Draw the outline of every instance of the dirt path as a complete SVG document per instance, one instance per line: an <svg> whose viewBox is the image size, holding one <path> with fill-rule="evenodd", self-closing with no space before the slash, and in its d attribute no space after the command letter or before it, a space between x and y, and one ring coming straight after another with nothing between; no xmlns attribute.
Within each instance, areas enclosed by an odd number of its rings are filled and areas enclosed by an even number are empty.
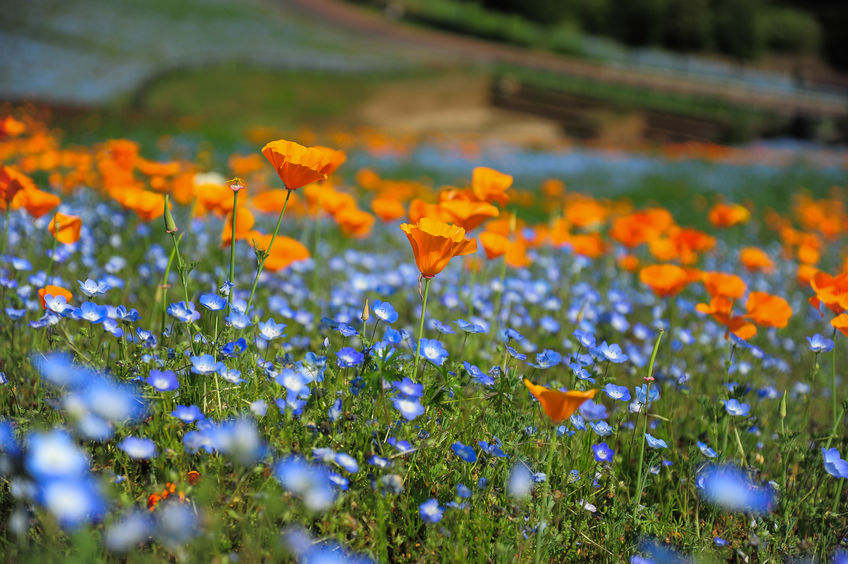
<svg viewBox="0 0 848 564"><path fill-rule="evenodd" d="M786 114L803 113L821 116L837 117L848 115L848 100L828 93L806 93L802 95L786 92L776 92L739 81L723 81L716 79L695 80L661 72L615 68L568 57L521 48L433 30L419 28L388 20L380 15L337 0L281 0L286 4L302 12L311 14L328 24L334 24L369 37L389 38L405 48L412 46L419 49L423 59L455 63L503 63L604 82L613 85L629 86L679 94L719 98L739 105L763 108Z"/></svg>

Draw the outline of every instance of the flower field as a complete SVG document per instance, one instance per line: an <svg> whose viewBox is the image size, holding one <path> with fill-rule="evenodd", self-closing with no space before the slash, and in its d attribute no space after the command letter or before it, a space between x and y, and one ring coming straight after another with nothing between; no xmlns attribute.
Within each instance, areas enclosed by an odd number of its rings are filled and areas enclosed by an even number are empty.
<svg viewBox="0 0 848 564"><path fill-rule="evenodd" d="M0 553L5 561L378 562L527 562L848 561L848 450L846 381L848 321L848 258L844 152L809 151L802 166L782 148L735 148L690 144L637 153L570 149L548 152L395 139L375 133L303 133L285 138L258 130L233 153L193 139L162 138L154 149L127 138L74 146L32 113L17 111L0 117L0 203L3 211L0 332ZM663 185L640 200L629 187Z"/></svg>

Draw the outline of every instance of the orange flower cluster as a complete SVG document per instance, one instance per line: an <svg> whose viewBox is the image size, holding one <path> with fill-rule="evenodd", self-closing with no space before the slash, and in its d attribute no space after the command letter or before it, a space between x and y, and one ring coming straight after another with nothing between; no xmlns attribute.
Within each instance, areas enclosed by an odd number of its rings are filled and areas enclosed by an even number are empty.
<svg viewBox="0 0 848 564"><path fill-rule="evenodd" d="M167 481L163 490L150 494L147 501L147 507L149 511L155 511L157 504L175 494L181 503L185 502L187 499L183 491L177 491L177 485ZM190 485L194 485L200 480L201 476L199 472L193 470L188 472L186 477Z"/></svg>

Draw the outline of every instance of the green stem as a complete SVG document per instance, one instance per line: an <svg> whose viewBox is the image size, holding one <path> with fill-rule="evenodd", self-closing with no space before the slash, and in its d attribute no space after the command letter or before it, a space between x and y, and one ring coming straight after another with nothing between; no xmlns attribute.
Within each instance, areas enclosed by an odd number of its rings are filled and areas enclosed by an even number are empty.
<svg viewBox="0 0 848 564"><path fill-rule="evenodd" d="M237 203L239 190L234 190L233 193L234 196L233 201L232 220L230 260L230 266L228 279L229 287L227 306L227 312L229 315L231 306L233 293L233 282L235 266L235 254Z"/></svg>
<svg viewBox="0 0 848 564"><path fill-rule="evenodd" d="M652 375L655 361L659 347L664 331L660 330L654 346L649 365L646 390L645 405L645 413L639 459L637 474L637 493L635 497L636 505L640 504L643 489L642 474L646 439L646 435L648 422L648 408Z"/></svg>
<svg viewBox="0 0 848 564"><path fill-rule="evenodd" d="M557 430L557 426L555 423L552 428L552 435L550 447L548 453L546 467L546 477L547 491L548 495L541 498L544 503L538 524L538 533L534 562L535 564L539 564L542 560L545 550L544 536L548 526L546 522L549 507L554 503L553 493L552 472L552 466L556 448L558 435Z"/></svg>
<svg viewBox="0 0 848 564"><path fill-rule="evenodd" d="M6 202L6 208L4 214L4 232L2 244L2 250L0 250L0 256L5 257L7 249L10 217L10 203Z"/></svg>
<svg viewBox="0 0 848 564"><path fill-rule="evenodd" d="M834 343L832 349L831 384L832 406L832 420L834 423L834 433L836 429L837 413L837 400L836 377L836 341L837 343L836 334L836 329L834 327L831 338Z"/></svg>
<svg viewBox="0 0 848 564"><path fill-rule="evenodd" d="M419 326L416 349L416 353L414 362L413 377L417 377L417 369L419 364L421 344L421 340L423 335L424 324L426 312L429 290L430 285L432 278L426 278L424 288L422 309Z"/></svg>
<svg viewBox="0 0 848 564"><path fill-rule="evenodd" d="M48 266L46 279L46 283L49 285L51 282L51 278L54 264L56 261L55 253L57 246L58 238L54 236L53 239L50 256L50 262ZM55 232L59 234L60 224L57 218L55 221Z"/></svg>
<svg viewBox="0 0 848 564"><path fill-rule="evenodd" d="M161 298L162 302L162 318L160 333L160 340L164 333L167 316L167 307L168 305L167 300L168 280L173 261L175 257L175 251L176 247L173 247L161 282L162 296Z"/></svg>
<svg viewBox="0 0 848 564"><path fill-rule="evenodd" d="M245 313L249 315L250 308L254 297L258 282L258 280L263 270L265 262L270 254L281 224L281 222L286 210L288 202L292 192L291 190L287 190L287 194L285 199L284 204L277 221L271 240L267 249L266 248L258 266L256 274L246 308Z"/></svg>

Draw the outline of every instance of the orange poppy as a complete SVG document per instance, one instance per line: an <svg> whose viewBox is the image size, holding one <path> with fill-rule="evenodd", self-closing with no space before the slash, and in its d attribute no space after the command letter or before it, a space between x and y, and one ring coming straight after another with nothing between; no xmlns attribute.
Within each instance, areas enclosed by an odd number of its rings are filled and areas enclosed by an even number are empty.
<svg viewBox="0 0 848 564"><path fill-rule="evenodd" d="M506 264L513 268L527 268L532 262L527 254L527 247L523 241L519 240L517 241L511 241L507 246L505 256Z"/></svg>
<svg viewBox="0 0 848 564"><path fill-rule="evenodd" d="M458 225L467 231L471 231L487 220L493 218L498 217L500 213L499 209L493 205L485 202L476 202L460 199L453 199L440 202L439 206L451 218L452 222Z"/></svg>
<svg viewBox="0 0 848 564"><path fill-rule="evenodd" d="M403 203L395 198L388 196L381 196L371 201L371 209L381 220L387 223L391 223L404 217L406 213Z"/></svg>
<svg viewBox="0 0 848 564"><path fill-rule="evenodd" d="M38 290L38 293L42 308L46 308L45 296L50 295L55 297L64 296L68 302L72 299L72 293L63 287L53 285L49 285Z"/></svg>
<svg viewBox="0 0 848 564"><path fill-rule="evenodd" d="M831 326L840 331L844 335L848 338L848 314L842 314L835 317L831 320Z"/></svg>
<svg viewBox="0 0 848 564"><path fill-rule="evenodd" d="M762 292L751 292L746 303L747 312L746 316L759 326L782 328L786 326L792 314L792 309L786 301L781 297Z"/></svg>
<svg viewBox="0 0 848 564"><path fill-rule="evenodd" d="M0 140L5 136L17 136L23 133L26 129L26 125L22 122L8 115L1 119L0 120Z"/></svg>
<svg viewBox="0 0 848 564"><path fill-rule="evenodd" d="M540 403L544 411L552 422L558 423L569 418L586 401L593 398L597 394L598 389L591 389L584 391L573 391L563 392L556 390L552 390L539 385L535 385L527 379L523 379L524 384L530 392Z"/></svg>
<svg viewBox="0 0 848 564"><path fill-rule="evenodd" d="M30 189L36 189L33 181L27 176L12 167L0 166L0 199L2 202L2 206L5 210L5 204L10 203L21 190Z"/></svg>
<svg viewBox="0 0 848 564"><path fill-rule="evenodd" d="M328 175L326 171L332 165L329 158L324 149L306 147L295 142L283 140L278 140L267 143L261 150L262 154L269 160L287 190L295 190L313 182L326 179Z"/></svg>
<svg viewBox="0 0 848 564"><path fill-rule="evenodd" d="M328 163L322 170L328 177L331 175L346 161L347 157L344 151L334 149L322 146L315 146L312 148L322 151L327 156Z"/></svg>
<svg viewBox="0 0 848 564"><path fill-rule="evenodd" d="M712 315L716 321L725 326L728 332L731 332L741 339L746 340L750 339L757 333L757 329L755 325L747 321L741 316L736 316L732 315L733 300L724 296L713 296L709 305L701 303L696 305L696 310L704 314Z"/></svg>
<svg viewBox="0 0 848 564"><path fill-rule="evenodd" d="M287 194L287 190L271 190L258 194L251 199L251 206L258 211L266 213L281 213ZM290 198L289 206L297 202L296 195L292 194Z"/></svg>
<svg viewBox="0 0 848 564"><path fill-rule="evenodd" d="M634 255L630 254L625 254L617 257L617 263L620 268L629 272L634 272L638 268L640 263L638 257Z"/></svg>
<svg viewBox="0 0 848 564"><path fill-rule="evenodd" d="M675 295L681 291L690 281L690 277L684 269L678 266L670 264L660 264L643 267L640 271L640 281L650 287L658 297L666 297Z"/></svg>
<svg viewBox="0 0 848 564"><path fill-rule="evenodd" d="M513 177L490 168L486 167L475 167L472 173L472 190L474 194L480 201L490 202L496 202L503 206L508 202L509 198L506 192L513 183Z"/></svg>
<svg viewBox="0 0 848 564"><path fill-rule="evenodd" d="M710 209L708 216L709 221L714 227L721 228L728 228L746 222L750 219L750 213L748 209L739 204L727 204L720 201Z"/></svg>
<svg viewBox="0 0 848 564"><path fill-rule="evenodd" d="M319 204L324 211L331 215L335 215L344 209L349 208L356 209L357 205L355 198L350 194L345 192L338 192L333 189L329 189L321 193L319 199Z"/></svg>
<svg viewBox="0 0 848 564"><path fill-rule="evenodd" d="M493 233L488 231L484 231L479 236L480 242L488 259L492 260L504 255L509 244L509 240L505 236L498 233Z"/></svg>
<svg viewBox="0 0 848 564"><path fill-rule="evenodd" d="M450 216L437 204L432 204L419 199L413 199L409 205L408 218L411 223L418 223L421 219L425 217L444 222L450 222Z"/></svg>
<svg viewBox="0 0 848 564"><path fill-rule="evenodd" d="M48 225L48 231L60 242L67 244L71 244L77 241L80 236L82 222L80 216L69 215L61 213L57 213Z"/></svg>
<svg viewBox="0 0 848 564"><path fill-rule="evenodd" d="M366 237L370 232L375 219L374 216L365 211L361 210L356 207L345 207L338 211L333 217L345 235L360 238Z"/></svg>
<svg viewBox="0 0 848 564"><path fill-rule="evenodd" d="M720 296L736 299L741 298L744 294L747 288L746 284L739 276L732 274L717 272L703 272L701 279L711 297Z"/></svg>
<svg viewBox="0 0 848 564"><path fill-rule="evenodd" d="M12 203L12 207L24 207L30 215L36 218L43 216L56 207L61 203L61 199L57 196L51 193L33 187L28 189L26 188L17 194Z"/></svg>
<svg viewBox="0 0 848 564"><path fill-rule="evenodd" d="M255 223L254 215L247 209L239 206L236 210L235 240L241 240L247 238ZM221 244L222 248L230 245L232 241L233 214L232 210L228 215L223 225L221 237Z"/></svg>
<svg viewBox="0 0 848 564"><path fill-rule="evenodd" d="M836 276L832 276L824 272L817 272L810 280L810 284L816 295L808 300L815 308L821 312L820 306L822 303L834 313L838 315L848 310L848 273L842 273Z"/></svg>
<svg viewBox="0 0 848 564"><path fill-rule="evenodd" d="M208 183L195 185L193 191L198 203L202 206L203 210L215 211L220 217L232 211L233 199L233 191L227 186L222 184Z"/></svg>
<svg viewBox="0 0 848 564"><path fill-rule="evenodd" d="M582 233L571 235L568 239L568 244L570 244L575 254L590 258L597 258L603 254L606 249L606 246L601 236L596 233Z"/></svg>
<svg viewBox="0 0 848 564"><path fill-rule="evenodd" d="M426 278L432 278L444 269L454 256L461 256L477 252L477 239L466 239L464 229L455 225L445 223L435 219L424 217L416 224L403 224L399 227L404 231L412 247L416 263L422 276Z"/></svg>
<svg viewBox="0 0 848 564"><path fill-rule="evenodd" d="M264 266L264 270L275 271L285 269L294 262L310 258L310 254L307 248L303 244L296 240L282 235L278 235ZM248 238L255 249L267 250L271 242L272 235L265 235L256 231L249 233Z"/></svg>
<svg viewBox="0 0 848 564"><path fill-rule="evenodd" d="M164 208L162 204L162 196L156 193L144 190L136 189L131 189L126 191L121 202L126 207L136 213L142 221L148 222L157 218L164 213Z"/></svg>
<svg viewBox="0 0 848 564"><path fill-rule="evenodd" d="M741 250L739 256L740 260L747 270L751 272L761 272L770 273L774 271L774 263L770 257L762 250L756 247L746 247Z"/></svg>

